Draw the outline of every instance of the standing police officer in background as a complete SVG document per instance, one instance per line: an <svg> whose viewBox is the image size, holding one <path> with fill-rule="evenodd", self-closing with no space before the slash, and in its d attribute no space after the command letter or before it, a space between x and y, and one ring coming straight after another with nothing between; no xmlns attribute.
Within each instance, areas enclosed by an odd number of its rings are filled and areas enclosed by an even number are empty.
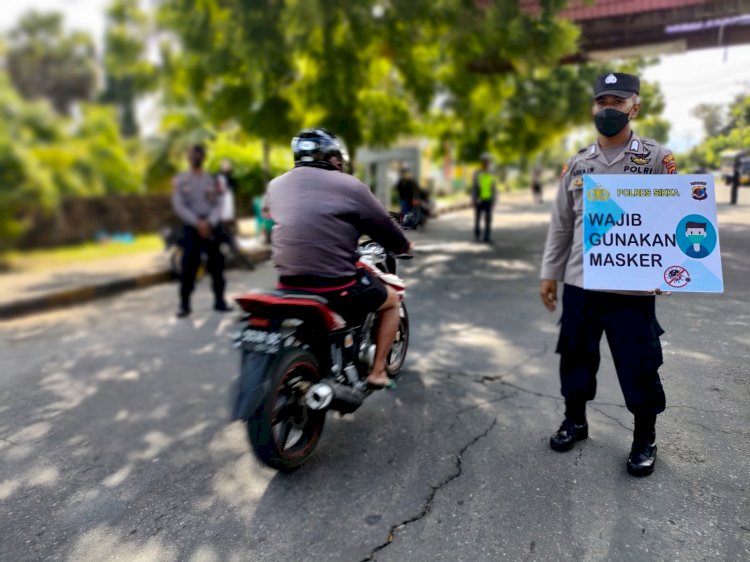
<svg viewBox="0 0 750 562"><path fill-rule="evenodd" d="M635 425L632 448L627 463L628 473L642 477L653 472L656 458L655 429L656 416L665 409L665 396L658 373L663 358L659 338L663 332L655 316L655 294L661 294L657 288L652 293L591 291L583 289L583 174L671 174L677 172L673 154L652 140L636 136L630 128L630 121L636 117L640 108L639 97L640 81L636 76L620 73L610 73L599 78L594 85L593 117L599 136L597 141L574 156L563 171L549 227L541 271L541 299L548 309L554 312L557 302L557 284L564 281L561 329L556 352L560 354L561 391L565 401L565 418L559 430L550 440L550 447L558 452L570 450L576 441L587 439L586 402L595 398L597 371L600 363L599 344L602 333L606 334L628 410L634 414Z"/></svg>
<svg viewBox="0 0 750 562"><path fill-rule="evenodd" d="M190 171L178 175L173 180L172 204L175 212L184 223L182 270L180 281L180 306L177 313L179 319L191 314L190 297L194 287L195 278L203 253L208 254L207 268L212 277L212 286L214 294L214 310L225 312L230 310L224 299L224 260L220 250L221 233L220 224L223 203L222 188L218 180L203 170L203 163L205 159L205 148L201 145L194 145L189 150L187 156L190 166Z"/></svg>

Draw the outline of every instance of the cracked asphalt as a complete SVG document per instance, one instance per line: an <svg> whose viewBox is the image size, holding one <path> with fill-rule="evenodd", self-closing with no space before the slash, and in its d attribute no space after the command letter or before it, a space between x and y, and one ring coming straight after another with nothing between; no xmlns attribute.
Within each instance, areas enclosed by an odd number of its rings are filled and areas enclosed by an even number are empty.
<svg viewBox="0 0 750 562"><path fill-rule="evenodd" d="M658 300L658 316L665 329L663 379L669 406L657 423L658 457L655 475L637 480L624 471L632 427L605 343L597 399L589 407L590 438L563 455L549 450L548 439L562 418L555 353L558 315L549 315L539 301L537 280L549 206L532 205L526 194L504 198L496 211L494 246L471 243L470 213L457 213L432 222L426 232L413 234L419 257L403 266L413 331L406 369L397 390L378 393L352 416L329 415L319 448L307 466L288 476L261 467L249 452L242 424L228 422L228 389L239 362L230 344L234 320L212 313L207 279L198 286L192 320L175 321L176 286L150 288L66 310L0 323L0 560L311 561L371 561L750 560L750 476L748 352L750 345L750 267L748 206L719 213L726 291L724 295L675 295ZM272 284L273 269L266 263L252 273L230 272L230 293Z"/></svg>

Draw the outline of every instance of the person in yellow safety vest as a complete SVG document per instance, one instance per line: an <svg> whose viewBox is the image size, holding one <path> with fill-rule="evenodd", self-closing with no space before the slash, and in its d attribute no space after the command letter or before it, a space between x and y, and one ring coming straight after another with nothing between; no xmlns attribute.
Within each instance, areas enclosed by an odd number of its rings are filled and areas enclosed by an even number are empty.
<svg viewBox="0 0 750 562"><path fill-rule="evenodd" d="M492 214L496 196L496 186L495 177L490 171L491 158L489 154L485 153L481 155L481 168L475 173L472 185L472 200L475 210L475 227L474 232L476 241L480 241L480 223L483 215L484 217L484 228L483 241L487 243L491 243L491 230Z"/></svg>

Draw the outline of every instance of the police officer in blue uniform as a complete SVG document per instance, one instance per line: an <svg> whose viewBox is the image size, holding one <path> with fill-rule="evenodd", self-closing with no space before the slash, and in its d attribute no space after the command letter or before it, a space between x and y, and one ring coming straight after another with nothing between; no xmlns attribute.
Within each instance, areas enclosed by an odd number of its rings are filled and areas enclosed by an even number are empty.
<svg viewBox="0 0 750 562"><path fill-rule="evenodd" d="M172 205L175 212L183 222L183 242L182 273L180 279L180 304L177 314L178 319L191 315L190 298L193 290L197 271L204 253L207 255L207 269L212 277L212 286L214 294L214 311L225 312L231 310L224 300L224 259L220 249L222 234L220 224L223 200L223 190L219 181L202 169L206 154L203 145L194 145L189 149L187 157L190 164L190 171L180 174L173 179Z"/></svg>
<svg viewBox="0 0 750 562"><path fill-rule="evenodd" d="M650 139L635 136L629 125L640 109L640 80L635 76L622 73L609 73L599 78L594 85L593 119L599 134L597 141L579 152L564 168L550 222L541 272L541 299L548 309L554 312L557 302L557 283L563 282L561 329L557 349L560 356L561 391L566 405L565 418L560 428L550 439L550 447L557 451L569 451L577 441L587 439L586 402L595 398L597 373L600 361L599 346L602 334L606 333L627 407L634 415L635 425L632 448L626 465L629 474L642 477L653 472L656 458L655 428L656 418L665 408L665 397L658 371L663 359L659 338L663 331L655 316L655 294L661 293L657 288L653 293L589 291L583 288L583 174L655 174L676 173L676 165L672 153Z"/></svg>

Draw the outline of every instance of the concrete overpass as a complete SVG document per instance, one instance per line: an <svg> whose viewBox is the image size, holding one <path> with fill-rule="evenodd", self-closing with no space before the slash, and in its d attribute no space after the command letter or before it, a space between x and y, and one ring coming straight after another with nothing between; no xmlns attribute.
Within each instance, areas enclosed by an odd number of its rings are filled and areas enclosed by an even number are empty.
<svg viewBox="0 0 750 562"><path fill-rule="evenodd" d="M559 16L574 22L582 28L578 53L562 59L561 63L572 63L592 61L602 61L631 56L681 53L688 50L727 46L750 43L750 0L597 0L592 3L581 0L570 0ZM471 69L479 73L503 72L512 69L507 61L476 63ZM530 13L540 12L539 0L519 0L520 8Z"/></svg>

